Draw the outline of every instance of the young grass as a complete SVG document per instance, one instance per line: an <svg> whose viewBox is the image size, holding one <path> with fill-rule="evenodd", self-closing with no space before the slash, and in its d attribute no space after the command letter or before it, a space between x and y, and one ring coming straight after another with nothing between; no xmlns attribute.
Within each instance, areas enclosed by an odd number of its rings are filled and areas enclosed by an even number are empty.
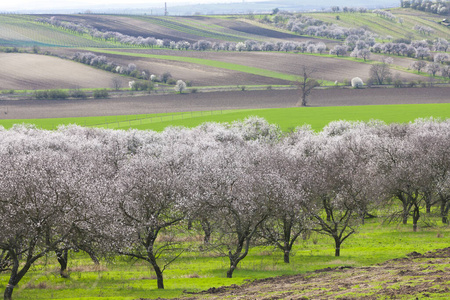
<svg viewBox="0 0 450 300"><path fill-rule="evenodd" d="M130 128L161 131L168 126L175 126L194 127L206 122L231 122L244 119L250 116L258 116L266 119L269 123L278 124L282 130L288 131L296 127L308 124L315 130L320 130L330 122L335 120L366 121L374 119L381 120L387 123L398 122L409 122L419 118L433 117L438 118L450 118L450 102L441 104L423 104L356 106L326 107L302 107L267 109L254 109L190 112L180 113L155 114L78 118L21 119L17 120L0 120L0 125L8 129L15 124L28 123L44 129L56 129L58 125L77 124L81 126L120 129L126 129Z"/></svg>
<svg viewBox="0 0 450 300"><path fill-rule="evenodd" d="M92 264L87 256L79 253L70 253L69 266L72 270L70 279L63 279L58 277L56 259L53 255L41 260L39 265L29 272L14 293L14 299L112 299L120 300L142 298L154 299L159 297L168 298L180 297L183 290L198 291L225 285L241 284L248 280L277 276L287 274L298 274L328 267L343 266L363 266L377 264L393 258L405 257L405 254L415 251L422 253L433 249L444 248L449 245L444 238L438 238L436 232L450 233L450 227L428 228L420 228L418 232L412 232L411 225L382 224L382 219L371 219L361 226L358 233L349 238L343 245L341 257L334 257L333 241L328 237L316 234L317 243L313 243L312 238L298 241L294 248L294 252L290 264L284 264L282 252L273 247L256 247L251 249L248 257L241 262L232 279L225 278L228 265L228 258L211 256L209 252L192 251L186 253L172 264L164 271L166 290L157 290L155 280L149 266L143 262L134 263L120 257L110 262L102 262L103 269L88 268ZM8 274L0 274L0 288L4 288L7 282Z"/></svg>

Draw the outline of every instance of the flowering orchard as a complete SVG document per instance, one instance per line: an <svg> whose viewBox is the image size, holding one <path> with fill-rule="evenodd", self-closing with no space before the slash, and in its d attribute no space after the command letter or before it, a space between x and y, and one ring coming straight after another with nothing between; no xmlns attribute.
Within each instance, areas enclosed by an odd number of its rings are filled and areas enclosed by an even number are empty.
<svg viewBox="0 0 450 300"><path fill-rule="evenodd" d="M281 132L278 127L258 118L250 118L244 121L228 124L206 123L193 129L169 128L161 133L149 131L119 131L68 126L54 131L46 131L23 125L7 130L1 129L0 158L0 271L11 274L4 293L4 299L12 299L13 290L37 260L51 253L56 253L63 277L67 277L67 251L86 251L96 263L102 257L126 256L149 263L156 275L158 288L164 288L163 274L168 265L194 245L204 251L213 248L229 259L227 277L231 278L240 261L244 260L253 245L263 243L276 246L283 251L286 264L298 236L307 237L310 231L320 232L334 241L336 257L340 255L342 243L347 242L366 218L378 214L405 224L412 219L413 231L417 230L421 214L435 213L447 224L450 204L450 121L418 120L409 124L331 122L320 134L305 126L288 134ZM203 244L187 239L192 232L204 235Z"/></svg>

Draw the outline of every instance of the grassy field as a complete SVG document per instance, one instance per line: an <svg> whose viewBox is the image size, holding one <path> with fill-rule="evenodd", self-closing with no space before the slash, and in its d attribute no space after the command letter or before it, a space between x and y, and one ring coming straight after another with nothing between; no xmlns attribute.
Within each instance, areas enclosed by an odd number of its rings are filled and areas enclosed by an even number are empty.
<svg viewBox="0 0 450 300"><path fill-rule="evenodd" d="M33 17L21 15L10 15L0 14L0 44L4 44L9 46L26 47L36 46L45 47L114 47L113 44L98 40L94 40L87 35L80 35L72 33L68 31L33 21Z"/></svg>
<svg viewBox="0 0 450 300"><path fill-rule="evenodd" d="M296 127L308 124L315 130L319 131L330 122L336 120L358 120L367 121L373 119L383 120L388 123L397 122L408 122L418 118L426 118L430 117L441 118L450 118L450 103L442 104L420 104L398 105L352 106L328 107L303 107L268 109L225 110L159 114L129 115L101 117L75 118L22 119L18 120L0 120L0 125L9 128L14 124L29 123L44 129L54 129L59 125L77 124L81 126L110 128L117 129L127 129L132 128L146 130L153 130L160 131L169 126L177 126L194 127L206 122L230 122L244 119L249 116L256 116L263 117L271 123L278 124L282 130L287 131Z"/></svg>
<svg viewBox="0 0 450 300"><path fill-rule="evenodd" d="M442 20L442 16L428 13L416 10L400 8L390 9L390 10L398 19L394 21L380 17L370 12L366 13L312 13L304 14L326 22L334 23L343 27L366 27L372 32L380 36L380 40L387 41L384 37L390 36L395 39L404 37L411 36L413 40L420 40L425 39L432 40L437 37L448 38L450 31L447 27L437 24L437 22ZM436 31L430 35L423 35L413 29L415 24L427 26L432 28ZM399 17L403 19L403 24L398 22ZM338 21L335 16L340 16Z"/></svg>
<svg viewBox="0 0 450 300"><path fill-rule="evenodd" d="M70 279L59 278L55 257L51 255L41 260L39 264L33 268L14 291L14 299L92 299L124 300L142 298L154 299L160 297L168 298L181 296L184 290L195 291L232 284L241 284L245 281L288 274L298 274L328 267L343 266L364 266L376 264L392 258L404 257L408 253L415 251L422 253L434 249L447 247L450 228L437 225L433 228L423 228L414 234L410 225L383 224L381 219L373 219L360 228L359 232L347 240L342 246L341 257L334 257L333 240L327 237L313 233L309 239L298 241L294 247L290 265L283 263L283 256L281 252L271 247L254 247L248 257L241 262L232 279L225 278L228 265L227 257L218 257L217 253L194 250L186 253L172 264L164 273L166 290L156 290L156 281L148 265L141 262L132 262L118 258L110 262L103 261L97 269L88 258L78 253L71 253L69 261ZM0 274L0 289L4 289L7 281L7 274ZM202 236L192 236L200 242Z"/></svg>

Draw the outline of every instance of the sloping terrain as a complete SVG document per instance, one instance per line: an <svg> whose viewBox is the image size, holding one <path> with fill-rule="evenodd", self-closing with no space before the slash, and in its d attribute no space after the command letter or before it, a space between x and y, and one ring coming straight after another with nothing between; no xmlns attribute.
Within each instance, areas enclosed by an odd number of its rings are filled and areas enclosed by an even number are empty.
<svg viewBox="0 0 450 300"><path fill-rule="evenodd" d="M351 28L363 27L376 34L387 42L386 36L390 36L395 39L410 37L414 40L422 40L424 39L433 40L437 37L448 38L450 34L450 28L438 24L444 17L440 15L410 9L396 8L388 10L398 19L392 20L381 17L371 12L365 13L312 13L304 14L320 20L336 24L343 27ZM413 28L415 24L426 26L431 28L435 31L429 35L417 32ZM339 15L339 20L336 19Z"/></svg>
<svg viewBox="0 0 450 300"><path fill-rule="evenodd" d="M212 288L198 294L186 296L184 300L205 299L253 299L257 300L292 299L379 299L416 299L429 298L450 299L450 248L440 249L422 254L415 252L407 254L405 258L394 259L375 266L355 268L343 266L335 268L328 268L305 274L262 279L240 286Z"/></svg>
<svg viewBox="0 0 450 300"><path fill-rule="evenodd" d="M287 33L272 29L261 27L259 23L246 21L237 17L227 18L220 18L200 16L167 17L155 16L127 16L105 15L57 15L58 20L87 24L94 27L102 31L114 31L133 36L153 37L161 39L167 39L176 41L183 40L191 42L195 42L202 39L213 41L225 41L236 42L248 40L257 40L261 41L274 40L304 40L307 38L291 33ZM50 18L53 15L43 15Z"/></svg>
<svg viewBox="0 0 450 300"><path fill-rule="evenodd" d="M128 79L109 72L98 70L85 65L49 56L28 54L10 53L0 53L0 63L2 67L0 69L0 90L19 89L63 89L86 88L110 88L114 77L121 80L124 86L128 84Z"/></svg>
<svg viewBox="0 0 450 300"><path fill-rule="evenodd" d="M37 16L13 15L0 14L0 46L33 47L31 46L50 47L114 47L115 45L103 41L91 39L85 36L74 34L57 28L34 22Z"/></svg>
<svg viewBox="0 0 450 300"><path fill-rule="evenodd" d="M236 64L250 67L254 67L297 76L303 66L316 69L314 77L321 80L325 80L333 82L337 81L342 82L346 80L350 81L353 77L358 77L362 78L364 82L370 77L369 72L371 65L362 62L331 57L305 55L279 52L225 52L203 51L186 51L155 49L138 50L134 49L126 50L121 50L124 54L121 59L125 61L130 60L135 60L135 58L125 56L126 52L143 54L141 61L156 61L163 63L161 59L145 58L145 54L164 55L199 58L204 59ZM392 70L393 76L397 74L404 80L410 81L415 80L425 81L424 77L419 75L408 72L396 70ZM171 72L175 62L164 62L167 66L166 70ZM195 78L183 77L187 80L195 80ZM252 84L249 82L245 81L240 84ZM268 84L280 84L275 81ZM374 55L374 60L381 57ZM197 76L193 71L190 76ZM101 54L110 57L108 53ZM176 70L174 69L172 75L176 74ZM394 62L398 60L395 56Z"/></svg>

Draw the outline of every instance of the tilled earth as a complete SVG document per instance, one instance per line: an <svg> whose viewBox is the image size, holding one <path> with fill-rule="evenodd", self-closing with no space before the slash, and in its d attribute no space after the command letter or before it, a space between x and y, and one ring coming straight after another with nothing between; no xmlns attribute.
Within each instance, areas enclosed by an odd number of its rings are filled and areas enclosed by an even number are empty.
<svg viewBox="0 0 450 300"><path fill-rule="evenodd" d="M450 299L450 247L443 249L432 251L422 254L415 252L407 254L405 258L394 259L375 266L355 268L343 266L335 268L328 268L305 274L270 278L250 282L241 286L236 286L213 288L196 294L188 294L180 299L188 300L201 299L258 299L262 300L285 299L416 299L429 298Z"/></svg>
<svg viewBox="0 0 450 300"><path fill-rule="evenodd" d="M10 100L0 101L0 119L22 119L45 118L103 116L114 115L163 113L214 110L241 109L275 108L296 107L300 96L298 90L262 90L258 91L237 91L179 94L155 94L137 97L133 96L117 98L76 100L72 99L64 100ZM310 94L308 107L330 106L375 105L399 104L444 103L450 103L450 87L434 88L388 88L348 89L336 88L315 90Z"/></svg>

